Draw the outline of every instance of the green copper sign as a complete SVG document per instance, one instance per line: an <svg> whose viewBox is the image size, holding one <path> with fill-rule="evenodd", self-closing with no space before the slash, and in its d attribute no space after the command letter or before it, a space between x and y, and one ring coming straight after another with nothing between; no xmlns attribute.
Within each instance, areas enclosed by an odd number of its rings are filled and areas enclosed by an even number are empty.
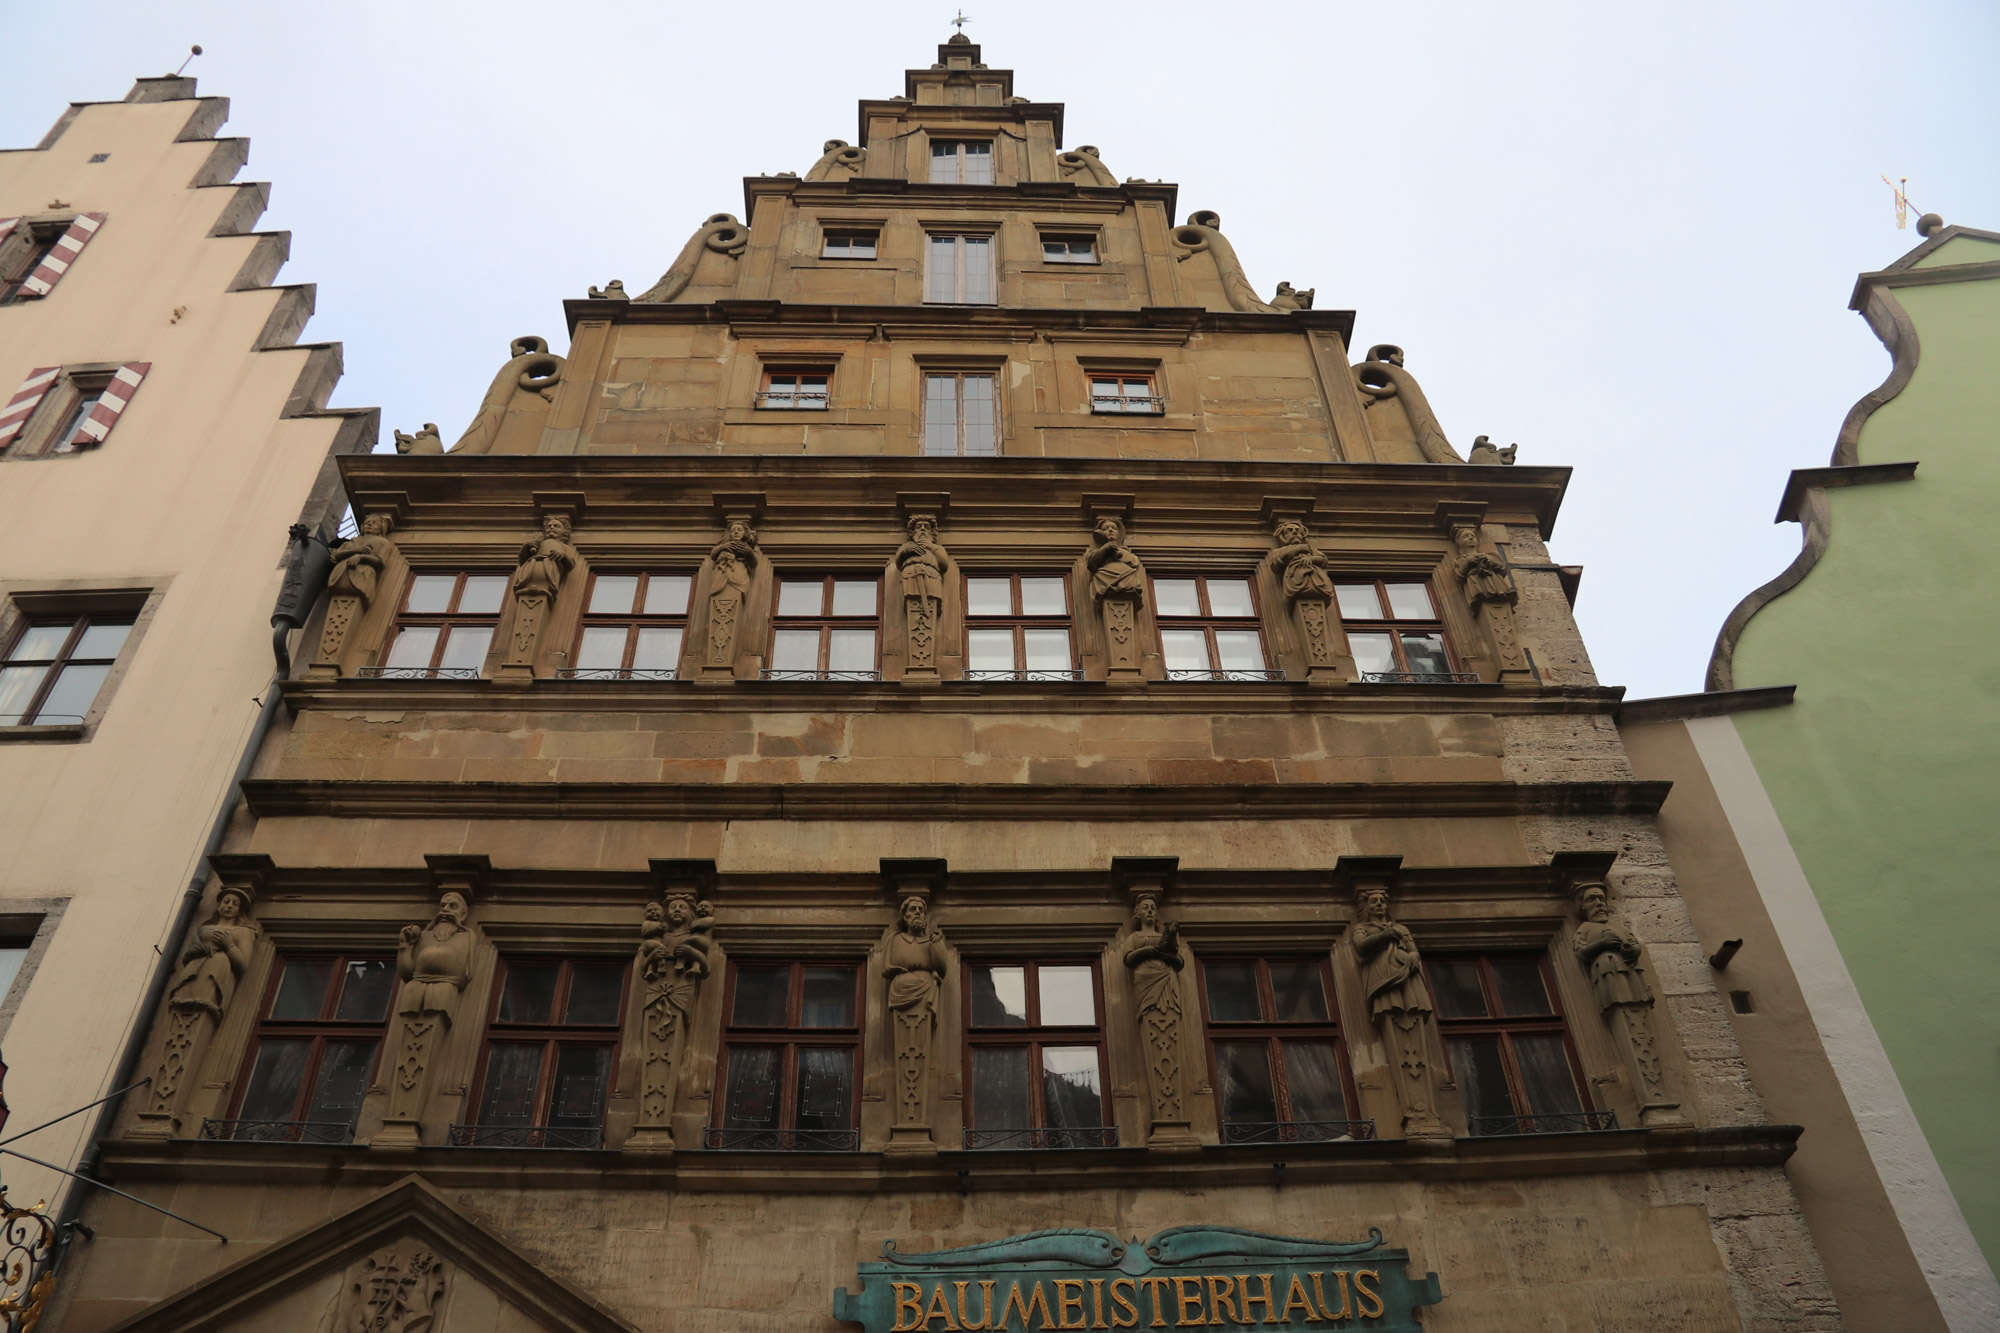
<svg viewBox="0 0 2000 1333"><path fill-rule="evenodd" d="M834 1318L862 1324L867 1333L979 1333L983 1331L1237 1329L1276 1324L1297 1330L1363 1328L1391 1333L1418 1333L1415 1308L1443 1298L1435 1272L1415 1281L1406 1274L1407 1251L1384 1248L1382 1232L1373 1228L1367 1241L1338 1244L1220 1227L1192 1226L1164 1230L1142 1246L1096 1230L1043 1230L989 1243L919 1254L903 1254L885 1240L882 1262L859 1265L860 1292L835 1291Z"/></svg>

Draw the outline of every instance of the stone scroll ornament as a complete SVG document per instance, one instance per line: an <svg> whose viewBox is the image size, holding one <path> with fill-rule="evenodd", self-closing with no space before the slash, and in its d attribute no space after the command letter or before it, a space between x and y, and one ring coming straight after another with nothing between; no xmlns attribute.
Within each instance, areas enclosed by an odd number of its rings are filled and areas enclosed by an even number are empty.
<svg viewBox="0 0 2000 1333"><path fill-rule="evenodd" d="M1140 558L1125 544L1125 527L1120 519L1107 515L1096 520L1092 543L1084 557L1091 595L1098 607L1106 637L1108 674L1113 678L1138 679L1140 671L1142 647L1138 614L1144 602L1146 575Z"/></svg>
<svg viewBox="0 0 2000 1333"><path fill-rule="evenodd" d="M1276 546L1266 560L1279 579L1306 651L1309 674L1320 678L1333 673L1344 650L1344 632L1332 609L1335 593L1327 559L1313 542L1304 523L1296 519L1280 519L1275 528Z"/></svg>
<svg viewBox="0 0 2000 1333"><path fill-rule="evenodd" d="M713 905L689 893L677 892L646 906L636 963L644 988L641 1041L642 1061L638 1132L672 1143L670 1125L689 1027L702 984L711 972Z"/></svg>
<svg viewBox="0 0 2000 1333"><path fill-rule="evenodd" d="M1378 411L1402 411L1411 437L1425 462L1459 463L1464 461L1449 442L1417 381L1405 368L1405 353L1401 347L1383 344L1370 347L1366 361L1352 368L1356 387L1362 395L1370 418Z"/></svg>
<svg viewBox="0 0 2000 1333"><path fill-rule="evenodd" d="M938 642L943 611L945 580L953 573L953 562L947 550L937 541L937 523L933 516L920 514L910 518L907 527L908 538L895 552L895 562L902 582L907 638L906 675L934 677L937 673Z"/></svg>
<svg viewBox="0 0 2000 1333"><path fill-rule="evenodd" d="M1641 965L1642 947L1636 935L1610 912L1608 886L1599 880L1578 884L1575 895L1580 921L1572 940L1576 957L1588 975L1604 1021L1610 1026L1637 1081L1642 1127L1686 1123L1676 1100L1669 1096L1654 1026L1655 997Z"/></svg>
<svg viewBox="0 0 2000 1333"><path fill-rule="evenodd" d="M399 430L393 431L396 452L400 455L440 455L446 452L436 423L425 422L420 431L413 435Z"/></svg>
<svg viewBox="0 0 2000 1333"><path fill-rule="evenodd" d="M523 336L513 340L510 346L510 359L496 374L472 423L449 452L462 455L485 454L490 450L517 395L525 393L551 401L566 369L566 359L550 351L546 340L536 336Z"/></svg>
<svg viewBox="0 0 2000 1333"><path fill-rule="evenodd" d="M1478 525L1462 522L1452 527L1456 552L1452 568L1474 613L1484 625L1500 672L1526 673L1529 667L1518 636L1514 611L1517 594L1505 563L1481 550Z"/></svg>
<svg viewBox="0 0 2000 1333"><path fill-rule="evenodd" d="M426 1245L412 1243L376 1251L361 1261L354 1270L343 1296L340 1333L438 1333L436 1320L443 1303L450 1277L450 1268Z"/></svg>
<svg viewBox="0 0 2000 1333"><path fill-rule="evenodd" d="M722 213L710 216L689 240L669 269L656 284L636 299L640 303L662 303L674 301L690 284L703 255L712 252L739 259L748 245L749 230L731 214Z"/></svg>
<svg viewBox="0 0 2000 1333"><path fill-rule="evenodd" d="M831 139L824 142L822 155L805 176L806 181L843 180L861 173L865 165L868 151L865 147L853 146L843 139Z"/></svg>
<svg viewBox="0 0 2000 1333"><path fill-rule="evenodd" d="M397 1004L398 1034L384 1127L374 1140L378 1145L415 1146L428 1086L450 1032L457 1005L470 978L477 936L468 922L469 906L464 895L450 890L442 895L434 918L426 925L406 925L400 932L397 966L402 983Z"/></svg>
<svg viewBox="0 0 2000 1333"><path fill-rule="evenodd" d="M359 534L334 550L334 562L328 581L329 602L315 665L337 667L344 654L349 635L374 602L383 570L398 553L389 535L395 525L392 515L377 512L362 519Z"/></svg>
<svg viewBox="0 0 2000 1333"><path fill-rule="evenodd" d="M565 580L582 558L569 540L573 531L571 520L560 513L544 516L540 536L521 546L518 566L511 579L516 606L506 666L531 670L548 613Z"/></svg>
<svg viewBox="0 0 2000 1333"><path fill-rule="evenodd" d="M1435 1079L1429 1057L1434 1006L1422 973L1419 952L1409 929L1391 919L1387 890L1380 885L1365 885L1357 891L1358 918L1349 933L1373 1022L1396 1061L1398 1099L1403 1111L1403 1130L1406 1138L1447 1139L1453 1137L1436 1112Z"/></svg>
<svg viewBox="0 0 2000 1333"><path fill-rule="evenodd" d="M886 997L895 1061L896 1094L894 1135L905 1140L930 1138L928 1087L943 981L949 966L943 932L929 924L927 903L921 894L909 894L900 905L898 930L888 941L883 973L887 983Z"/></svg>
<svg viewBox="0 0 2000 1333"><path fill-rule="evenodd" d="M1151 1102L1153 1135L1187 1130L1188 1118L1184 1104L1182 1056L1183 1011L1179 975L1185 964L1176 922L1160 920L1158 897L1150 892L1135 896L1132 930L1123 943L1123 961L1130 973Z"/></svg>
<svg viewBox="0 0 2000 1333"><path fill-rule="evenodd" d="M1219 215L1212 211L1197 211L1189 214L1186 222L1172 231L1172 239L1181 249L1176 261L1183 262L1197 254L1206 253L1211 255L1217 267L1225 294L1233 309L1247 313L1282 313L1280 307L1262 301L1250 284L1231 244L1221 232Z"/></svg>
<svg viewBox="0 0 2000 1333"><path fill-rule="evenodd" d="M1076 150L1058 153L1057 161L1064 178L1080 185L1114 188L1119 184L1115 176L1102 162L1099 149L1093 145L1080 145Z"/></svg>
<svg viewBox="0 0 2000 1333"><path fill-rule="evenodd" d="M196 932L183 954L169 989L166 1031L160 1056L154 1068L139 1132L147 1136L170 1136L183 1091L232 1001L238 984L248 967L261 931L250 915L255 895L246 885L230 885L220 891L212 915Z"/></svg>
<svg viewBox="0 0 2000 1333"><path fill-rule="evenodd" d="M703 659L705 675L733 675L737 641L749 596L752 574L760 557L757 535L745 519L731 519L727 524L723 540L710 549L712 571L706 592L708 617Z"/></svg>

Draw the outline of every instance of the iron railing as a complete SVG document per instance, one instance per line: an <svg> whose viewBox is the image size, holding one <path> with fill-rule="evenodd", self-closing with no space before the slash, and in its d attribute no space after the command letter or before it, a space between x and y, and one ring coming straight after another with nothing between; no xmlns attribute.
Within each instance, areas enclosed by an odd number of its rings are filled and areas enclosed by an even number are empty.
<svg viewBox="0 0 2000 1333"><path fill-rule="evenodd" d="M964 679L970 682L1003 683L1070 682L1085 680L1084 672L1079 669L1036 669L1010 670L969 670L964 673Z"/></svg>
<svg viewBox="0 0 2000 1333"><path fill-rule="evenodd" d="M1157 396L1104 396L1092 395L1091 408L1094 413L1161 414L1164 408L1164 398Z"/></svg>
<svg viewBox="0 0 2000 1333"><path fill-rule="evenodd" d="M766 668L760 674L762 679L773 681L801 681L871 683L881 680L881 672L874 670L776 670Z"/></svg>
<svg viewBox="0 0 2000 1333"><path fill-rule="evenodd" d="M1237 683L1252 682L1282 682L1287 678L1283 669L1174 669L1166 673L1169 681Z"/></svg>
<svg viewBox="0 0 2000 1333"><path fill-rule="evenodd" d="M769 410L826 410L829 402L829 393L781 392L761 392L756 395L755 404L757 408Z"/></svg>
<svg viewBox="0 0 2000 1333"><path fill-rule="evenodd" d="M607 668L561 668L556 673L557 679L574 680L593 680L671 681L678 679L677 669Z"/></svg>
<svg viewBox="0 0 2000 1333"><path fill-rule="evenodd" d="M481 670L477 668L445 668L370 666L361 668L356 673L359 678L372 679L472 681L481 679Z"/></svg>
<svg viewBox="0 0 2000 1333"><path fill-rule="evenodd" d="M1425 685L1480 684L1482 679L1475 673L1451 672L1364 672L1361 677L1362 683L1375 684L1418 684Z"/></svg>
<svg viewBox="0 0 2000 1333"><path fill-rule="evenodd" d="M1618 1128L1615 1110L1547 1114L1470 1117L1469 1132L1474 1137L1611 1131Z"/></svg>
<svg viewBox="0 0 2000 1333"><path fill-rule="evenodd" d="M574 1128L534 1126L493 1126L452 1124L449 1131L449 1144L459 1147L487 1148L574 1149L596 1149L602 1146L602 1127Z"/></svg>
<svg viewBox="0 0 2000 1333"><path fill-rule="evenodd" d="M17 1333L38 1327L54 1290L57 1228L40 1202L32 1207L18 1207L6 1198L4 1187L0 1189L0 1328L9 1333Z"/></svg>
<svg viewBox="0 0 2000 1333"><path fill-rule="evenodd" d="M705 1130L703 1145L705 1149L762 1152L853 1152L859 1149L859 1131L852 1130L737 1129L710 1127Z"/></svg>
<svg viewBox="0 0 2000 1333"><path fill-rule="evenodd" d="M1071 1128L965 1129L964 1134L964 1147L970 1150L1078 1149L1117 1147L1119 1130L1114 1126L1100 1127Z"/></svg>
<svg viewBox="0 0 2000 1333"><path fill-rule="evenodd" d="M321 1122L297 1120L271 1120L249 1119L227 1120L203 1119L199 1136L203 1140L269 1143L344 1144L353 1142L354 1126L351 1122Z"/></svg>
<svg viewBox="0 0 2000 1333"><path fill-rule="evenodd" d="M1222 1126L1221 1142L1226 1145L1297 1144L1373 1140L1376 1136L1374 1120L1359 1120L1264 1122L1225 1122Z"/></svg>

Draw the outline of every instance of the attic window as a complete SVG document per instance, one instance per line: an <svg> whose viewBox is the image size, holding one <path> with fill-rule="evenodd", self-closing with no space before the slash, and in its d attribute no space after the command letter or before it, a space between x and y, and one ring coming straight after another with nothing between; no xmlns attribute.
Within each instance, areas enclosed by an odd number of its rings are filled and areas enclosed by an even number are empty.
<svg viewBox="0 0 2000 1333"><path fill-rule="evenodd" d="M931 144L931 183L964 184L990 184L994 183L992 146L991 142L971 141L935 140Z"/></svg>
<svg viewBox="0 0 2000 1333"><path fill-rule="evenodd" d="M846 231L829 231L825 233L822 252L822 258L853 259L864 259L871 260L877 257L878 232L871 230L850 230Z"/></svg>
<svg viewBox="0 0 2000 1333"><path fill-rule="evenodd" d="M1043 233L1041 239L1044 263L1093 264L1099 263L1095 237L1087 234L1065 234Z"/></svg>

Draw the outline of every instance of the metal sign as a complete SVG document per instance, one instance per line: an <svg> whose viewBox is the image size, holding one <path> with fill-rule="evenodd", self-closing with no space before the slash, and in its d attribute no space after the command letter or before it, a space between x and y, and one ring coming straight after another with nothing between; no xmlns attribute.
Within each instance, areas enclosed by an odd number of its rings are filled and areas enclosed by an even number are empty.
<svg viewBox="0 0 2000 1333"><path fill-rule="evenodd" d="M868 1333L978 1333L995 1331L1235 1328L1276 1325L1302 1330L1353 1327L1395 1333L1418 1333L1416 1307L1443 1299L1436 1273L1414 1280L1406 1273L1407 1250L1385 1248L1379 1228L1365 1242L1333 1243L1211 1226L1187 1226L1163 1231L1144 1244L1125 1244L1101 1230L1042 1230L984 1244L906 1255L885 1240L882 1262L859 1264L860 1291L836 1290L832 1307L835 1319L862 1324Z"/></svg>

